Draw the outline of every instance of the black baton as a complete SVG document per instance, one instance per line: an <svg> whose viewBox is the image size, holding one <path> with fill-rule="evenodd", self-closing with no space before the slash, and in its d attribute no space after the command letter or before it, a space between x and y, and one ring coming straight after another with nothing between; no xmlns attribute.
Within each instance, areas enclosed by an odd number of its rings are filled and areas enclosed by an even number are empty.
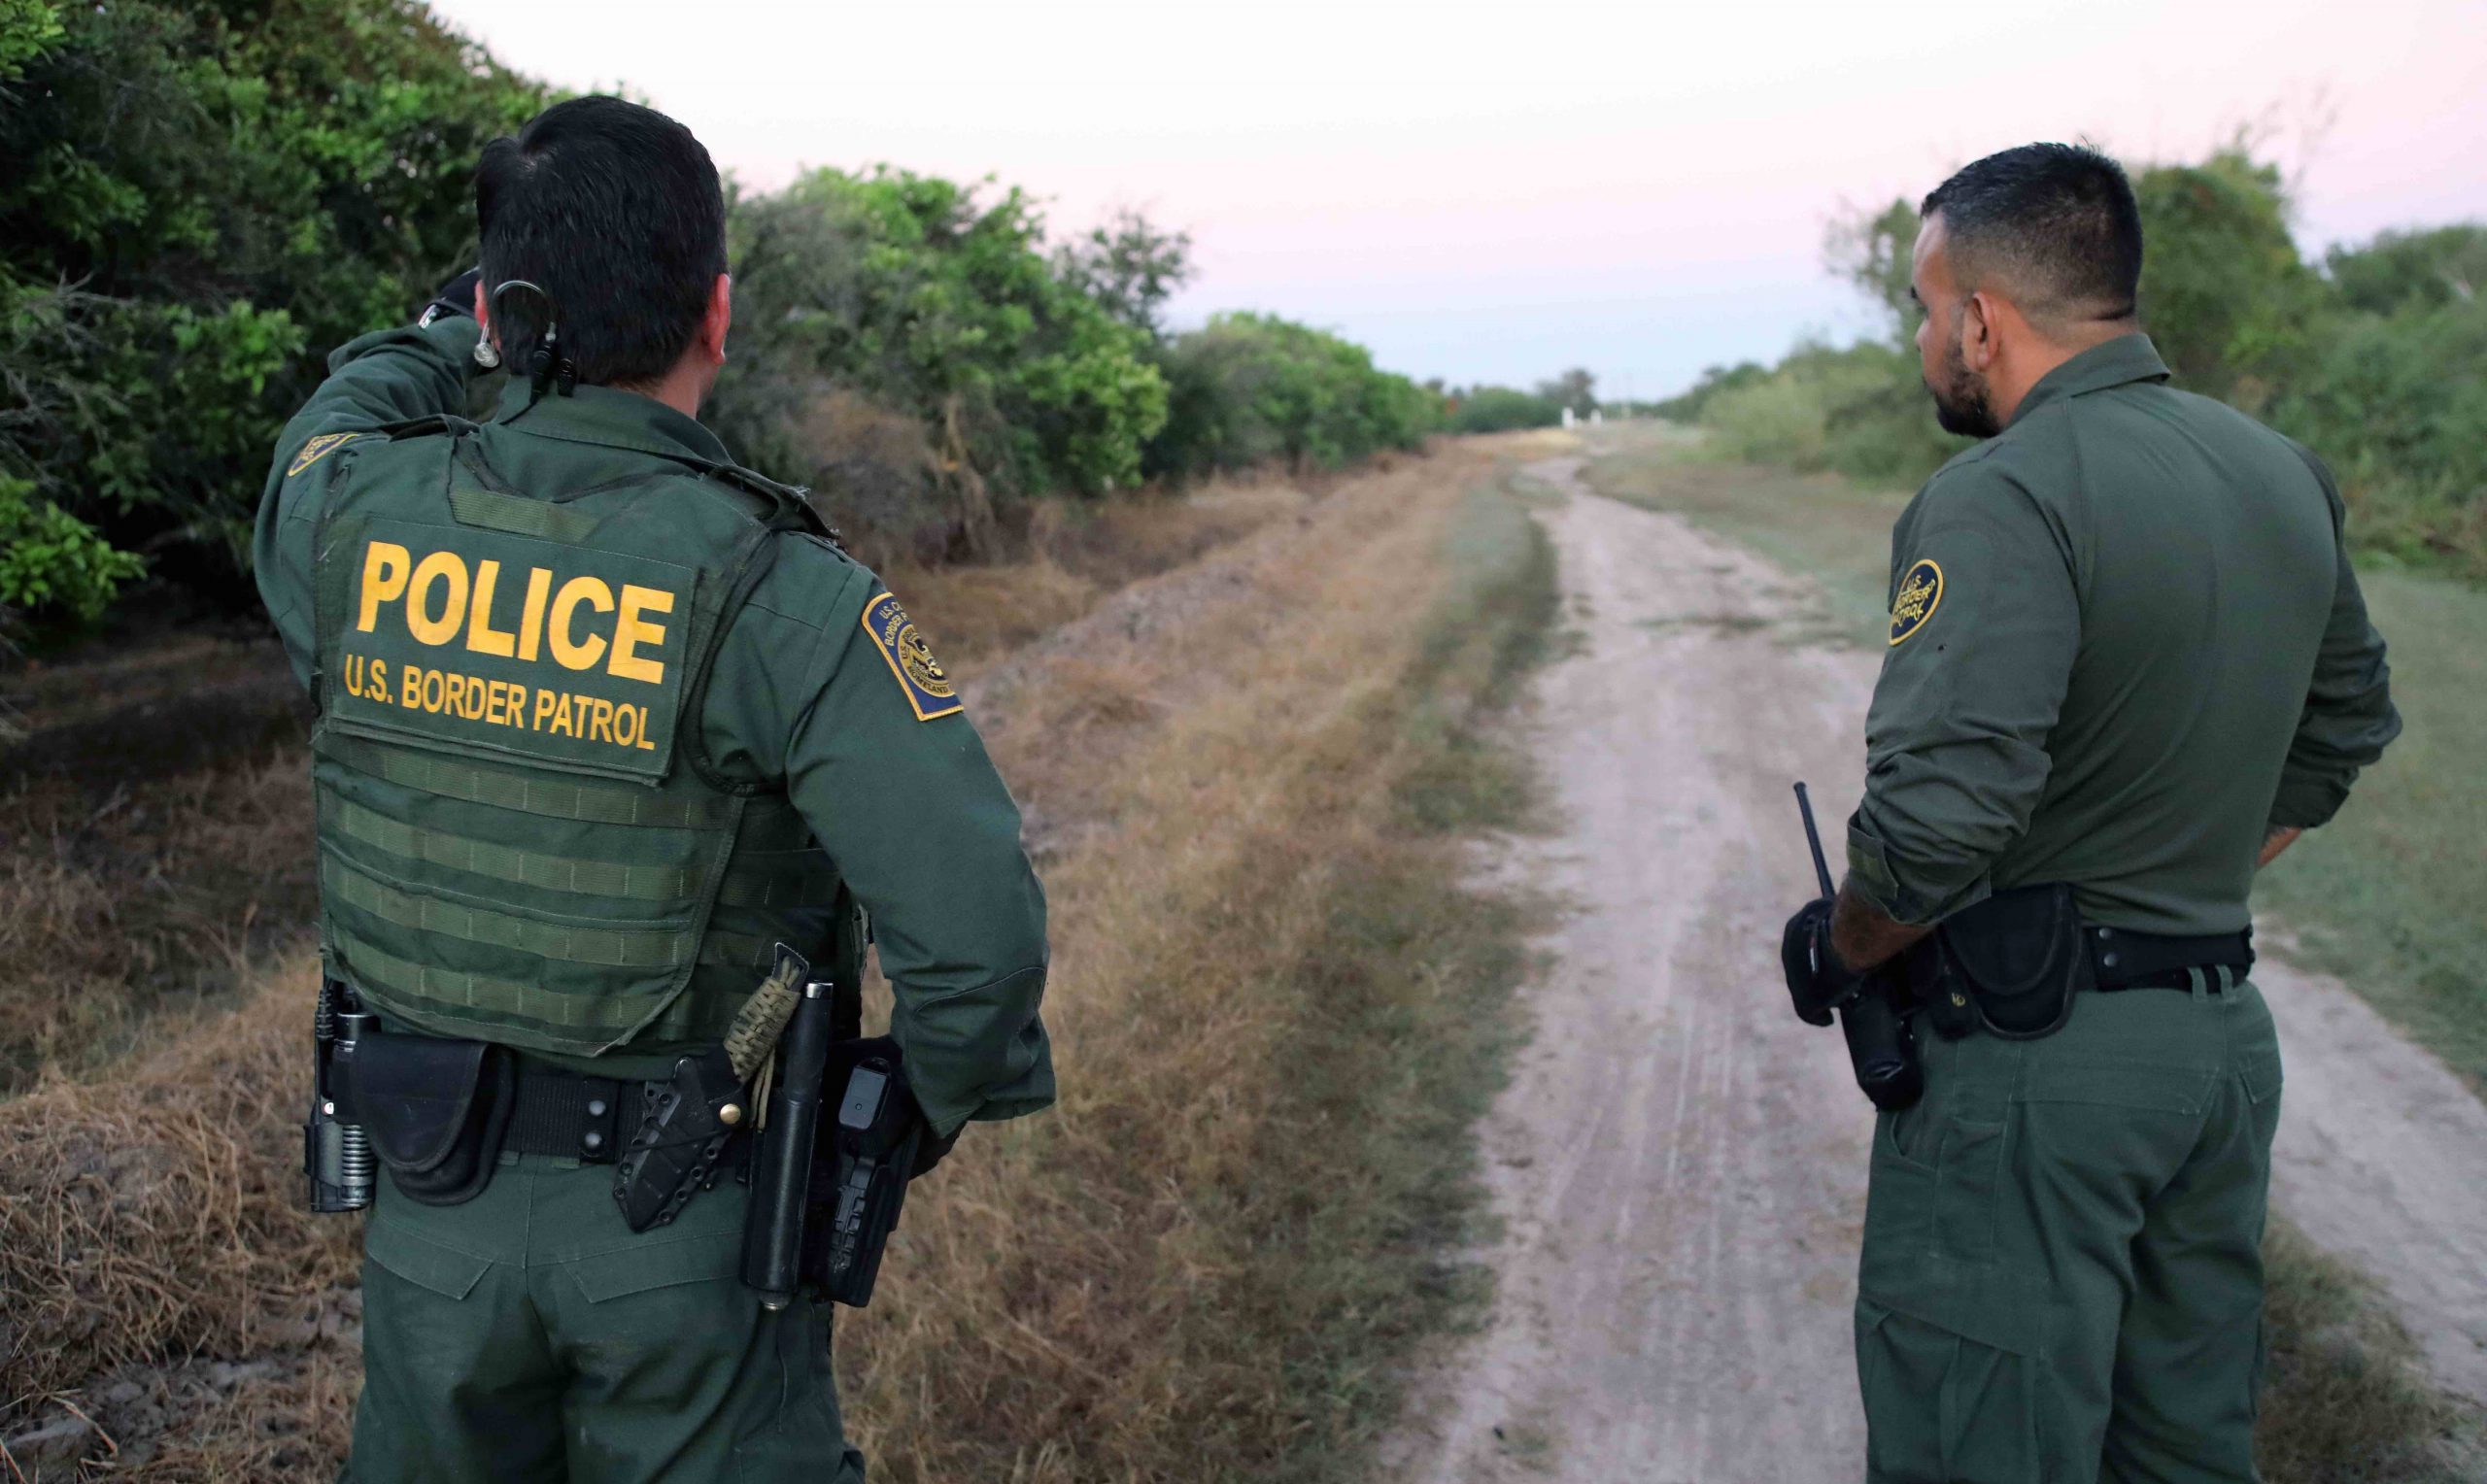
<svg viewBox="0 0 2487 1484"><path fill-rule="evenodd" d="M800 1283L809 1185L817 1142L832 1032L832 985L816 980L806 985L781 1040L781 1060L755 1158L752 1194L745 1233L742 1280L759 1294L764 1309L782 1309L794 1298Z"/></svg>

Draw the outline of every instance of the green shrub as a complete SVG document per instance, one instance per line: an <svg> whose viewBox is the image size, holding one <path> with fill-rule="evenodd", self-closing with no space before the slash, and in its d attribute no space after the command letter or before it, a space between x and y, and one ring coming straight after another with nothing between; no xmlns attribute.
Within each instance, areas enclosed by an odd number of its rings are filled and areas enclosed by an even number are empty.
<svg viewBox="0 0 2487 1484"><path fill-rule="evenodd" d="M1450 428L1459 433L1486 433L1552 426L1559 422L1564 404L1543 393L1499 387L1481 387L1451 394Z"/></svg>
<svg viewBox="0 0 2487 1484"><path fill-rule="evenodd" d="M0 476L31 484L37 506L56 510L114 548L158 553L157 573L244 604L248 529L278 426L322 376L327 349L404 313L473 251L469 178L480 147L543 105L546 89L507 72L412 0L134 0L101 6L0 1Z"/></svg>
<svg viewBox="0 0 2487 1484"><path fill-rule="evenodd" d="M49 502L35 498L33 483L0 475L0 610L61 611L89 622L101 614L119 585L139 575L145 563L135 555L115 551L91 528Z"/></svg>
<svg viewBox="0 0 2487 1484"><path fill-rule="evenodd" d="M1438 423L1438 398L1404 377L1375 368L1369 351L1337 336L1268 314L1234 313L1215 316L1200 330L1174 336L1164 347L1161 363L1171 388L1165 430L1148 447L1146 469L1154 477L1180 479L1276 461L1294 469L1334 468L1386 450L1415 448Z"/></svg>

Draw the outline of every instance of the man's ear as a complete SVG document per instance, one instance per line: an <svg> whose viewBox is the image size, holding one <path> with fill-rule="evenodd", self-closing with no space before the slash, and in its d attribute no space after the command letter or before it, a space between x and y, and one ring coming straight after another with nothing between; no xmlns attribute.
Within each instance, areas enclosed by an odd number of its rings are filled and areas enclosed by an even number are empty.
<svg viewBox="0 0 2487 1484"><path fill-rule="evenodd" d="M2001 350L1998 332L2000 325L1997 301L1984 289L1969 294L1962 307L1959 340L1961 359L1970 370L1985 373L2000 357Z"/></svg>
<svg viewBox="0 0 2487 1484"><path fill-rule="evenodd" d="M696 343L709 364L722 364L725 359L725 346L732 320L732 280L729 274L721 274L715 279Z"/></svg>
<svg viewBox="0 0 2487 1484"><path fill-rule="evenodd" d="M490 316L490 302L484 283L480 277L474 287L473 315L488 336L491 328Z"/></svg>

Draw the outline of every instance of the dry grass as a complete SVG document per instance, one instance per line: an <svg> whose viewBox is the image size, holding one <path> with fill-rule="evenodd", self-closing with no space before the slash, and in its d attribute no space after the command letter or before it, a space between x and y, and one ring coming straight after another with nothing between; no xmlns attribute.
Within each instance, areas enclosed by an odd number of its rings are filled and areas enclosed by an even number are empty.
<svg viewBox="0 0 2487 1484"><path fill-rule="evenodd" d="M37 1400L83 1386L75 1401L115 1437L170 1436L199 1465L186 1470L169 1458L149 1478L266 1479L325 1464L344 1411L337 1372L352 1359L356 1226L317 1222L301 1209L298 1130L312 962L298 956L276 973L244 1012L210 1021L99 1084L55 1080L0 1107L0 1392L17 1412L49 1412ZM204 1367L157 1374L158 1363L191 1355L266 1358L237 1374Z"/></svg>
<svg viewBox="0 0 2487 1484"><path fill-rule="evenodd" d="M1497 599L1463 603L1463 642L1441 644L1435 615L1457 572L1439 558L1460 506L1441 463L1350 486L1312 516L1239 554L1230 582L1187 581L1181 618L1140 590L1045 647L1077 659L1064 687L1009 676L1018 705L994 734L1005 770L1039 810L1072 807L1097 826L1049 864L1059 989L1052 1006L1065 1102L1049 1119L979 1132L909 1217L893 1298L840 1333L857 1431L895 1479L1318 1479L1351 1475L1397 1393L1391 1363L1410 1335L1441 1321L1475 1285L1442 1256L1465 1218L1466 1122L1492 1092L1502 995L1518 970L1513 908L1463 892L1453 840L1416 826L1409 791L1448 735L1418 718L1473 705L1515 652L1500 642L1521 616L1511 583L1550 574L1524 561L1490 573Z"/></svg>
<svg viewBox="0 0 2487 1484"><path fill-rule="evenodd" d="M1110 502L1053 500L1039 503L1030 515L1023 558L1006 563L928 568L902 562L883 570L885 579L937 640L945 661L969 674L979 664L1083 616L1105 597L1140 580L1180 567L1271 523L1303 512L1314 497L1297 484L1272 478L1239 478L1216 481L1183 497L1148 494Z"/></svg>
<svg viewBox="0 0 2487 1484"><path fill-rule="evenodd" d="M2258 1462L2270 1484L2460 1484L2487 1477L2487 1421L2477 1408L2436 1390L2413 1342L2391 1316L2387 1301L2353 1269L2318 1249L2292 1226L2275 1220L2265 1247L2270 1293L2266 1316L2271 1351L2256 1441Z"/></svg>
<svg viewBox="0 0 2487 1484"><path fill-rule="evenodd" d="M32 670L14 688L34 733L0 759L0 1096L27 1087L42 1071L84 1072L125 1050L155 1016L227 1000L270 953L298 940L316 905L305 758L290 681L273 645L185 640L153 645L104 662Z"/></svg>
<svg viewBox="0 0 2487 1484"><path fill-rule="evenodd" d="M1104 591L1110 540L1132 540L1131 571L1176 561L1193 544L1256 531L1216 557L1099 600L1071 626L992 666L975 704L1046 855L1058 957L1052 1004L1066 1100L1047 1118L976 1131L914 1204L876 1306L840 1328L850 1416L884 1475L903 1480L1149 1480L1345 1476L1392 1406L1405 1341L1447 1321L1477 1282L1447 1258L1469 1213L1467 1123L1490 1096L1518 959L1516 906L1468 893L1453 827L1510 814L1516 775L1477 737L1477 712L1548 622L1551 572L1543 545L1508 506L1459 497L1489 462L1473 448L1351 484L1318 504L1279 488L1243 492L1216 518L1142 506L1119 537L1082 530L1052 550L1051 565ZM294 1181L309 963L294 961L248 1004L96 1083L57 1078L0 1108L0 1415L17 1424L78 1405L121 1446L95 1476L239 1482L319 1477L341 1453L355 1374L354 1226L301 1215ZM1028 572L931 585L909 598L934 627L1007 644L1013 615L1056 580Z"/></svg>

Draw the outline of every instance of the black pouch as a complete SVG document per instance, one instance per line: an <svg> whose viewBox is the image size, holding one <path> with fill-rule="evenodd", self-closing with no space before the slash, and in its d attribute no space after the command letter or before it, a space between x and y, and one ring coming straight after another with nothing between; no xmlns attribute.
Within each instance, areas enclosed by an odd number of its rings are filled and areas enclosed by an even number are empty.
<svg viewBox="0 0 2487 1484"><path fill-rule="evenodd" d="M2084 944L2071 886L2059 883L2024 887L1996 894L1946 920L1908 956L1909 977L1938 1033L1954 1040L1975 1029L2007 1039L2036 1039L2055 1033L2070 1016L2074 995L2093 986L2094 968Z"/></svg>
<svg viewBox="0 0 2487 1484"><path fill-rule="evenodd" d="M412 1035L372 1035L362 1038L353 1067L352 1105L397 1189L411 1200L429 1205L455 1205L474 1198L490 1182L515 1103L516 1063L509 1051L488 1043Z"/></svg>

